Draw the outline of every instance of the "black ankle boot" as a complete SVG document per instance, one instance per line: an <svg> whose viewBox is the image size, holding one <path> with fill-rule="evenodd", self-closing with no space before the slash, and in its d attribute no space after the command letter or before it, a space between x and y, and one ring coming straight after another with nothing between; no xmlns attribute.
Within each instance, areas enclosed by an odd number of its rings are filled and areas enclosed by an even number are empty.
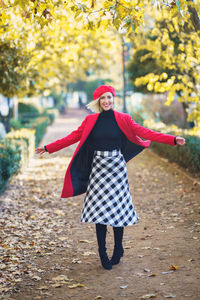
<svg viewBox="0 0 200 300"><path fill-rule="evenodd" d="M112 265L120 264L119 263L122 256L123 258L124 250L122 245L123 233L124 227L113 227L114 236L114 240L115 244L113 254L111 260Z"/></svg>
<svg viewBox="0 0 200 300"><path fill-rule="evenodd" d="M102 224L96 224L96 233L98 245L99 254L102 266L106 269L108 270L112 269L112 264L109 259L106 252L106 238L107 226Z"/></svg>
<svg viewBox="0 0 200 300"><path fill-rule="evenodd" d="M99 254L102 266L106 269L109 270L113 269L112 268L112 264L107 255L106 251L102 253L102 252L99 251Z"/></svg>
<svg viewBox="0 0 200 300"><path fill-rule="evenodd" d="M117 248L115 246L113 253L113 257L112 255L111 261L112 265L114 265L119 264L121 257L123 257L124 252L123 247Z"/></svg>

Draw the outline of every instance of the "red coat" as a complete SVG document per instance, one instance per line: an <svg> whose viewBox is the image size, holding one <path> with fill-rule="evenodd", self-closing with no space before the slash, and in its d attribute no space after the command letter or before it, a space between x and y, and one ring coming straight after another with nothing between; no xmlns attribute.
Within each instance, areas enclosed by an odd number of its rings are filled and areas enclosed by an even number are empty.
<svg viewBox="0 0 200 300"><path fill-rule="evenodd" d="M49 153L55 152L80 141L74 153L65 175L64 184L61 196L61 198L66 198L82 194L86 192L90 172L93 158L92 153L88 150L89 146L87 143L87 138L95 124L100 113L96 113L87 116L79 127L67 136L47 145L46 148ZM132 158L150 145L150 141L154 141L175 146L175 136L160 133L143 127L131 119L130 115L124 113L118 112L114 110L115 119L119 127L125 135L125 143L123 146L122 153L124 156L126 162ZM140 138L149 139L144 141Z"/></svg>

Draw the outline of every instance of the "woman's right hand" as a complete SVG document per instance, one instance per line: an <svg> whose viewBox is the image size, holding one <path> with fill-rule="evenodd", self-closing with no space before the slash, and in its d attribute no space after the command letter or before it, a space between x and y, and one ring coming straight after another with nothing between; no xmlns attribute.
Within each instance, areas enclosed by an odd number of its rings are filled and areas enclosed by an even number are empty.
<svg viewBox="0 0 200 300"><path fill-rule="evenodd" d="M44 147L38 147L37 149L36 147L35 153L38 154L42 155L43 154L46 152Z"/></svg>

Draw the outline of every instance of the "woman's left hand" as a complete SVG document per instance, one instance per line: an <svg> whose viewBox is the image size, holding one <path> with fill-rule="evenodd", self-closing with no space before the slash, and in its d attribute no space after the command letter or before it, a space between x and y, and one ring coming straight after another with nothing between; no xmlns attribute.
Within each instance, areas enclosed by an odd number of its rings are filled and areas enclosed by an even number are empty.
<svg viewBox="0 0 200 300"><path fill-rule="evenodd" d="M181 146L183 146L185 143L185 139L182 137L177 136L176 139L176 143Z"/></svg>
<svg viewBox="0 0 200 300"><path fill-rule="evenodd" d="M36 147L35 153L38 154L42 155L43 154L46 152L44 147L38 147L37 149Z"/></svg>

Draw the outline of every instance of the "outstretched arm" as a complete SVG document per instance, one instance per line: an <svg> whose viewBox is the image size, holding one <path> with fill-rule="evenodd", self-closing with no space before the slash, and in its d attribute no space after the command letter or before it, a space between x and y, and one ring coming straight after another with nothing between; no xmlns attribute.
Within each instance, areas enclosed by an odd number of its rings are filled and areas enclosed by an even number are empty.
<svg viewBox="0 0 200 300"><path fill-rule="evenodd" d="M137 123L129 116L128 115L128 120L129 124L132 128L135 134L142 138L151 140L156 142L161 143L172 145L177 145L175 144L181 145L181 146L185 144L185 139L181 137L177 137L173 135L165 134L146 128Z"/></svg>
<svg viewBox="0 0 200 300"><path fill-rule="evenodd" d="M36 154L42 154L46 151L50 153L52 153L58 151L75 143L79 141L80 139L86 123L87 117L86 117L80 126L79 126L77 130L75 130L65 137L49 144L43 147L38 147L36 150Z"/></svg>

